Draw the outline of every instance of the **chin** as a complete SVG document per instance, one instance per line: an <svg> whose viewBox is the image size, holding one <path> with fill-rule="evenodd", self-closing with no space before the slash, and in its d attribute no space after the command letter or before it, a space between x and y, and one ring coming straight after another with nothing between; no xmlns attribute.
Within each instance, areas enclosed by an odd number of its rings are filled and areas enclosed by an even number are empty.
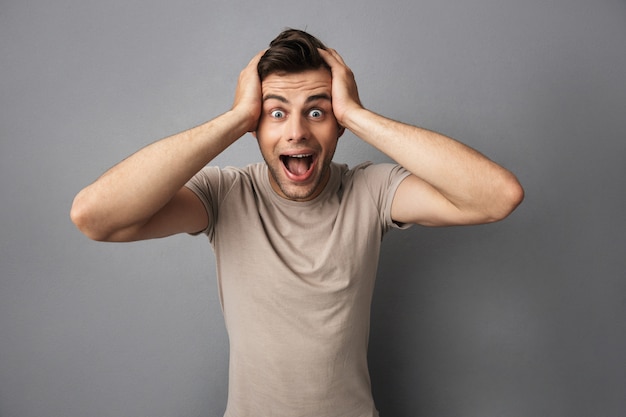
<svg viewBox="0 0 626 417"><path fill-rule="evenodd" d="M286 186L284 185L278 185L284 197L290 200L295 201L306 201L311 199L317 195L317 187L309 186L305 187L299 186L294 186L290 184Z"/></svg>
<svg viewBox="0 0 626 417"><path fill-rule="evenodd" d="M296 184L288 178L277 176L272 173L274 183L280 194L285 198L294 201L307 201L317 196L321 190L320 189L320 184L321 182L319 178L315 178L304 184Z"/></svg>

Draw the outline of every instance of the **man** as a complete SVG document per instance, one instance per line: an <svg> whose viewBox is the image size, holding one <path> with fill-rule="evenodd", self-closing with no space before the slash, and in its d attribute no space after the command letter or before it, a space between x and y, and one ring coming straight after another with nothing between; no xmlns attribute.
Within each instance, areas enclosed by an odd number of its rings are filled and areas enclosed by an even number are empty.
<svg viewBox="0 0 626 417"><path fill-rule="evenodd" d="M371 301L381 239L387 229L415 224L434 226L488 223L505 218L523 199L523 190L514 175L465 145L437 133L387 119L361 106L354 77L338 53L303 31L287 30L270 43L270 48L257 54L240 74L232 110L200 126L151 144L109 170L77 195L71 213L74 223L91 239L106 241L130 241L168 236L177 233L207 233L216 255L220 296L230 343L229 398L225 416L328 416L376 416L367 368L367 347ZM338 141L346 128L393 159L397 164L363 164L351 169L331 161ZM248 131L256 137L265 162L238 169L206 167L216 156Z"/></svg>

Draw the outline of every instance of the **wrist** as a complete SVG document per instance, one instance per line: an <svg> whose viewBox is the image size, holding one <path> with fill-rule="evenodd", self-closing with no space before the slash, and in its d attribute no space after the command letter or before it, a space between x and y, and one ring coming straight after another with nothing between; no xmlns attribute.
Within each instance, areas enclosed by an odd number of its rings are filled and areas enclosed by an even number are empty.
<svg viewBox="0 0 626 417"><path fill-rule="evenodd" d="M338 121L341 126L350 130L354 132L359 129L359 127L367 117L369 111L362 107L354 107L344 112L343 113Z"/></svg>
<svg viewBox="0 0 626 417"><path fill-rule="evenodd" d="M234 123L235 129L239 135L243 135L248 132L255 131L257 127L260 114L256 111L252 109L242 108L239 106L233 108L225 114Z"/></svg>

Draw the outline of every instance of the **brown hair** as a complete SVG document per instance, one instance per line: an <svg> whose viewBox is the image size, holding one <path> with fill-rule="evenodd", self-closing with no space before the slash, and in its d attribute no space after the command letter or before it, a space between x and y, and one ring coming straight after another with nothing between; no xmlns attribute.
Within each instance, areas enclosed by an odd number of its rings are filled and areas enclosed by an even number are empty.
<svg viewBox="0 0 626 417"><path fill-rule="evenodd" d="M304 31L295 29L287 29L278 35L270 44L269 48L262 57L259 62L257 68L259 76L262 82L269 75L275 73L295 73L313 69L318 69L324 67L330 69L319 53L318 48L326 50L327 48L320 40Z"/></svg>

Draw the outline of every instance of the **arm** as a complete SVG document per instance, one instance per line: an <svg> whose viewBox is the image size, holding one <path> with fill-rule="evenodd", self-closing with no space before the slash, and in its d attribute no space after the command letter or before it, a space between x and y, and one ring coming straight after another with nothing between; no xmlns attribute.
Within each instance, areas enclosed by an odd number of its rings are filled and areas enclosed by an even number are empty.
<svg viewBox="0 0 626 417"><path fill-rule="evenodd" d="M73 221L82 232L94 240L107 241L129 241L161 237L177 233L196 232L206 227L208 219L205 209L194 193L183 186L188 180L230 145L247 132L255 130L261 107L261 89L256 67L262 52L251 60L247 67L240 74L234 104L231 110L202 125L158 141L144 148L113 167L92 184L78 193L74 200L70 214Z"/></svg>
<svg viewBox="0 0 626 417"><path fill-rule="evenodd" d="M357 88L353 74L335 50L320 51L331 68L333 79L332 91L333 111L340 124L368 143L380 150L412 173L398 188L392 206L392 218L396 222L438 226L487 223L500 220L508 216L523 200L523 189L513 174L471 148L455 140L435 132L391 120L365 109L359 101Z"/></svg>

